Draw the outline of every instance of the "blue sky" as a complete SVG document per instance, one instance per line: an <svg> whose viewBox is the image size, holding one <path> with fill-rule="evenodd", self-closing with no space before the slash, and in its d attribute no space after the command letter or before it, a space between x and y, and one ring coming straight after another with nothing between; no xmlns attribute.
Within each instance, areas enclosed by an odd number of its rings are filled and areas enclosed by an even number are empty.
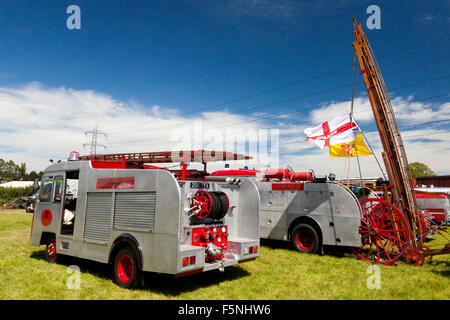
<svg viewBox="0 0 450 320"><path fill-rule="evenodd" d="M256 0L200 1L0 1L0 24L3 31L0 40L0 87L15 91L16 96L31 84L38 83L37 90L48 92L63 88L72 92L90 92L108 97L124 107L124 111L136 107L153 116L158 109L161 117L177 114L188 121L200 116L200 111L221 112L241 117L254 117L256 112L265 113L263 127L278 127L279 119L271 119L270 114L300 110L288 118L291 123L311 119L313 110L327 107L330 103L349 100L351 96L351 86L335 89L352 82L353 42L352 15L361 22L381 67L388 89L400 88L391 92L391 99L419 99L440 95L425 106L431 110L441 109L448 101L449 77L422 85L407 85L447 76L450 70L448 61L449 43L449 1L349 1L280 1ZM69 30L66 26L66 8L73 3L81 8L81 30ZM381 30L366 29L367 6L377 4L381 10ZM342 71L247 99L242 98L346 67ZM22 155L12 145L0 142L1 157L19 159ZM113 145L118 139L114 129L100 120L97 125L111 134L107 142ZM361 77L357 75L356 97L364 97L365 91ZM375 131L374 123L360 123L364 130ZM416 45L438 38L442 40L412 49ZM312 149L290 154L301 156L302 152L317 154L318 150ZM74 126L81 132L89 129L90 124ZM34 167L43 166L42 160L34 162ZM258 105L274 104L259 110ZM43 110L38 108L34 112L42 116ZM406 69L411 70L396 74L389 74ZM49 140L44 129L42 138ZM233 100L240 100L234 103L222 104ZM390 55L405 48L411 49ZM446 172L442 165L438 171ZM5 104L2 112L9 110ZM73 148L80 143L73 141ZM305 139L300 130L298 136ZM406 124L412 120L404 118ZM287 140L280 136L280 142Z"/></svg>

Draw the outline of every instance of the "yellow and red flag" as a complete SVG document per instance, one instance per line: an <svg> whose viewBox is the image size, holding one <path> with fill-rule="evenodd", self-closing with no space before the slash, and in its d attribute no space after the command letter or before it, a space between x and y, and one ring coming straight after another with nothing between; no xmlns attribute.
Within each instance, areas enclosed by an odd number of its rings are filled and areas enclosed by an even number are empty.
<svg viewBox="0 0 450 320"><path fill-rule="evenodd" d="M353 141L350 142L331 145L329 147L329 153L331 158L342 157L348 157L365 156L372 155L372 153L366 145L363 140L362 133L360 132Z"/></svg>

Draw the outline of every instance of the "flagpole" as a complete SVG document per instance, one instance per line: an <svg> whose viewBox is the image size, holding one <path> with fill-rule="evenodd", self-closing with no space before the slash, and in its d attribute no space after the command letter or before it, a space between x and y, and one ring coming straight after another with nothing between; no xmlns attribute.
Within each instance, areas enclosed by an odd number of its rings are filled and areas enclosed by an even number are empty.
<svg viewBox="0 0 450 320"><path fill-rule="evenodd" d="M353 117L354 99L355 81L356 61L356 51L354 54L353 73L352 95L351 103L350 118L350 122L352 125L353 121ZM355 140L355 151L357 159L358 166L360 178L361 187L364 187L363 182L362 174L360 164L359 159L356 142L356 137ZM350 158L351 156L351 148L350 149ZM364 193L363 195L363 201L364 199ZM350 145L351 146L351 142Z"/></svg>

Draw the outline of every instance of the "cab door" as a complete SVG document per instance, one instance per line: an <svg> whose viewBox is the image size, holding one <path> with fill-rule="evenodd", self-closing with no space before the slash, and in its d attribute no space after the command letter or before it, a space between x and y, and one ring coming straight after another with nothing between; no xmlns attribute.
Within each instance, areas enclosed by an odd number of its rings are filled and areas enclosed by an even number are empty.
<svg viewBox="0 0 450 320"><path fill-rule="evenodd" d="M60 173L57 173L45 175L42 180L41 188L39 193L38 204L36 208L35 223L41 226L43 232L47 232L54 233L56 237L59 235L59 231L62 212L62 200L64 196L64 172Z"/></svg>

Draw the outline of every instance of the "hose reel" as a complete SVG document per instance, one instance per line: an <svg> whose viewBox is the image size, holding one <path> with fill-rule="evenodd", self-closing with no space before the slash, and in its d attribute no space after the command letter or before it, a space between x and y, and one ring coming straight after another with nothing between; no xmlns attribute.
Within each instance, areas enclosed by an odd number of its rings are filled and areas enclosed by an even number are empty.
<svg viewBox="0 0 450 320"><path fill-rule="evenodd" d="M194 216L198 219L212 218L214 220L221 220L225 216L228 211L229 207L229 201L228 197L224 192L220 191L213 191L199 190L192 196L191 201L191 208L190 210Z"/></svg>

